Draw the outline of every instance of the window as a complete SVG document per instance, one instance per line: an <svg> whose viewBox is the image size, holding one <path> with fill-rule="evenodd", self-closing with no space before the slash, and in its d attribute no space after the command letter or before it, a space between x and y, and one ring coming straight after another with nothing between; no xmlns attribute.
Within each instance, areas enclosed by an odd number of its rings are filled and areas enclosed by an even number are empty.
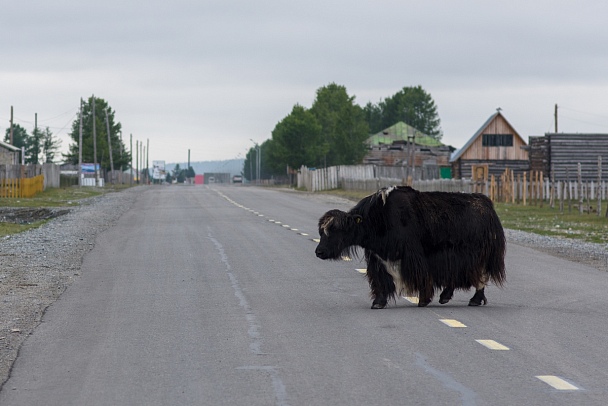
<svg viewBox="0 0 608 406"><path fill-rule="evenodd" d="M513 134L483 134L482 146L487 147L500 147L498 146L513 147Z"/></svg>

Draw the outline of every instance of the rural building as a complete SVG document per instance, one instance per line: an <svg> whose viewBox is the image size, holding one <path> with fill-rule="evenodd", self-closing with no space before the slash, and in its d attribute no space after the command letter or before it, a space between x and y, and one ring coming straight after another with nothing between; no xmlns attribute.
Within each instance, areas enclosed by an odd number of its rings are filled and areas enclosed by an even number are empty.
<svg viewBox="0 0 608 406"><path fill-rule="evenodd" d="M0 165L16 165L20 163L19 156L20 158L21 149L10 144L0 141Z"/></svg>
<svg viewBox="0 0 608 406"><path fill-rule="evenodd" d="M390 127L369 137L366 141L369 151L364 158L363 164L371 164L389 170L389 167L397 167L411 170L413 164L414 179L422 179L447 178L451 177L449 158L454 149L402 122L399 122ZM407 175L395 176L402 178L410 175L408 171Z"/></svg>
<svg viewBox="0 0 608 406"><path fill-rule="evenodd" d="M608 134L547 133L543 136L529 136L529 143L530 169L543 171L545 177L553 178L557 181L563 181L568 180L573 181L577 179L578 163L581 163L582 181L596 181L598 177L598 157L602 157L602 174L604 179L608 177Z"/></svg>
<svg viewBox="0 0 608 406"><path fill-rule="evenodd" d="M482 177L486 177L491 175L500 176L507 167L517 173L529 170L529 160L528 151L523 148L527 144L502 114L498 108L497 112L490 117L460 150L456 151L451 158L452 174L454 178L473 178L473 168L476 168L476 177L480 176L477 170L481 169Z"/></svg>

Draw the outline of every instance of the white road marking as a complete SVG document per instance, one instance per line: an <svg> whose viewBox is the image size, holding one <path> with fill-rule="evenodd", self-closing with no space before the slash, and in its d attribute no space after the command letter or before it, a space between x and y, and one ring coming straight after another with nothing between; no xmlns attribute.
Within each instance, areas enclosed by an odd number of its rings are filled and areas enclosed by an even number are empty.
<svg viewBox="0 0 608 406"><path fill-rule="evenodd" d="M413 304L418 304L419 302L419 298L417 297L405 296L401 296L408 301Z"/></svg>
<svg viewBox="0 0 608 406"><path fill-rule="evenodd" d="M467 327L466 325L462 323L457 320L453 319L440 319L440 321L450 327L457 328L462 328Z"/></svg>
<svg viewBox="0 0 608 406"><path fill-rule="evenodd" d="M292 228L289 230L294 231L300 231L296 228Z"/></svg>
<svg viewBox="0 0 608 406"><path fill-rule="evenodd" d="M490 340L478 339L474 341L476 341L487 348L493 350L509 350L509 347L507 347L493 340Z"/></svg>
<svg viewBox="0 0 608 406"><path fill-rule="evenodd" d="M364 268L358 268L360 269L356 269L356 271L362 274L366 274L367 272L368 271Z"/></svg>
<svg viewBox="0 0 608 406"><path fill-rule="evenodd" d="M351 261L353 260L349 257L347 256L343 256L340 258L344 261Z"/></svg>
<svg viewBox="0 0 608 406"><path fill-rule="evenodd" d="M575 386L556 376L548 375L543 375L541 376L535 376L540 380L546 383L554 388L558 390L579 390L579 388Z"/></svg>
<svg viewBox="0 0 608 406"><path fill-rule="evenodd" d="M320 239L316 238L313 238L312 241L318 243L320 243ZM302 235L308 235L303 233L302 233Z"/></svg>
<svg viewBox="0 0 608 406"><path fill-rule="evenodd" d="M288 225L284 225L286 224L282 225L282 227L286 228L290 228L290 226Z"/></svg>

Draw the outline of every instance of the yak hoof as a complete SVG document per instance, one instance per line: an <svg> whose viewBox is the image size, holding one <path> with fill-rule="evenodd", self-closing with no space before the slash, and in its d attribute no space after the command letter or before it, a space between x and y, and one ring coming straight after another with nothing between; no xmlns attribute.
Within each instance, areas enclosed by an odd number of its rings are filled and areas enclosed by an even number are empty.
<svg viewBox="0 0 608 406"><path fill-rule="evenodd" d="M374 302L371 307L371 309L382 309L386 307L386 303L380 303Z"/></svg>
<svg viewBox="0 0 608 406"><path fill-rule="evenodd" d="M419 300L418 305L418 307L425 307L433 301L431 299L427 299L425 300Z"/></svg>
<svg viewBox="0 0 608 406"><path fill-rule="evenodd" d="M483 290L479 290L475 294L470 300L468 305L471 306L475 306L486 305L487 303L487 299L484 294Z"/></svg>
<svg viewBox="0 0 608 406"><path fill-rule="evenodd" d="M452 298L453 297L454 289L449 288L445 288L441 293L439 301L440 304L445 304L449 302Z"/></svg>

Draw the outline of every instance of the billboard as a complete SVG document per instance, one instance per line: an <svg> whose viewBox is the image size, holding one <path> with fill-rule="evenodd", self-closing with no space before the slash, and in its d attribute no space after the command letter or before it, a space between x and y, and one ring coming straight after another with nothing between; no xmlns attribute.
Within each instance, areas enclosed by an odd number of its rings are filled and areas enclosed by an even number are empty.
<svg viewBox="0 0 608 406"><path fill-rule="evenodd" d="M86 174L95 174L95 164L91 163L82 163L81 166L81 173ZM100 164L97 164L97 172L100 173Z"/></svg>
<svg viewBox="0 0 608 406"><path fill-rule="evenodd" d="M163 180L166 178L165 167L165 161L153 161L153 179L156 180Z"/></svg>

